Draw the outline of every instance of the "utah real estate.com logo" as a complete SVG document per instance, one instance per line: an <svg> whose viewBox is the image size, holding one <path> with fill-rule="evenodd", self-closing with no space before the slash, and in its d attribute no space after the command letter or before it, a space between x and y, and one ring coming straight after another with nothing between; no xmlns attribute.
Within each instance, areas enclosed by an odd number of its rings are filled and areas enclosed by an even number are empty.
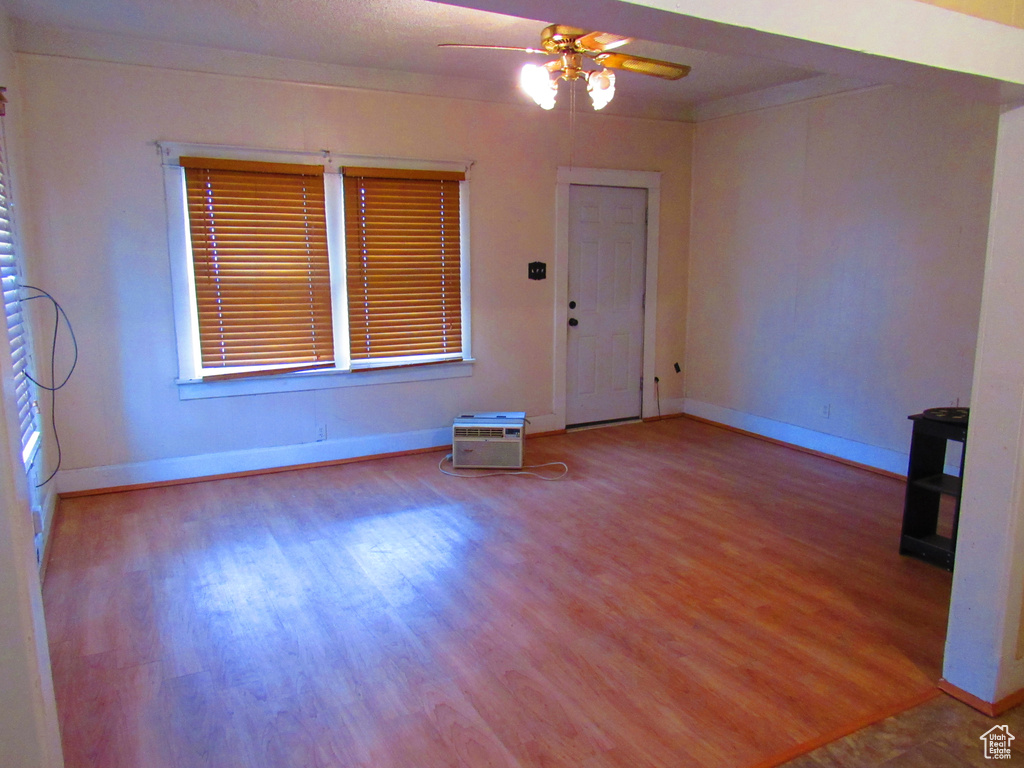
<svg viewBox="0 0 1024 768"><path fill-rule="evenodd" d="M1011 743L1015 738L1010 732L1008 726L1004 725L996 725L980 737L984 744L984 757L987 759L1011 759Z"/></svg>

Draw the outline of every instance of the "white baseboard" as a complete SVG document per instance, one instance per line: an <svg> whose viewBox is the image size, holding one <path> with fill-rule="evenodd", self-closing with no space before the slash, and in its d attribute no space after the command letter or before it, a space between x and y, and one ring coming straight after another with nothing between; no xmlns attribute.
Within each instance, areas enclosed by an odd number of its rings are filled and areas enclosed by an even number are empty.
<svg viewBox="0 0 1024 768"><path fill-rule="evenodd" d="M56 479L58 493L67 493L171 481L280 468L430 448L442 448L451 444L450 427L409 432L340 439L291 445L171 458L90 468L61 470ZM674 398L662 400L661 415L685 413L766 437L898 474L905 474L908 460L907 454L870 445L690 399ZM536 433L559 430L560 426L554 413L530 417L530 432ZM47 519L52 519L52 503L47 511Z"/></svg>
<svg viewBox="0 0 1024 768"><path fill-rule="evenodd" d="M207 477L242 472L249 472L431 448L442 448L451 444L451 427L339 439L290 445L170 458L141 462L88 468L61 470L56 479L58 494ZM529 434L560 429L553 413L529 417Z"/></svg>
<svg viewBox="0 0 1024 768"><path fill-rule="evenodd" d="M58 492L65 493L196 478L243 472L257 471L443 446L451 443L451 428L443 428L403 433L331 440L291 445L170 458L143 462L79 469L62 470L57 476Z"/></svg>
<svg viewBox="0 0 1024 768"><path fill-rule="evenodd" d="M906 474L909 454L879 447L816 431L691 399L684 399L682 412L759 435L867 466L902 475Z"/></svg>
<svg viewBox="0 0 1024 768"><path fill-rule="evenodd" d="M39 566L41 579L45 578L45 573L48 560L50 543L52 539L53 525L57 500L57 492L46 485L41 496L42 522L42 540Z"/></svg>
<svg viewBox="0 0 1024 768"><path fill-rule="evenodd" d="M686 402L684 398L661 398L658 413L653 415L668 416L680 414L685 412L684 407Z"/></svg>
<svg viewBox="0 0 1024 768"><path fill-rule="evenodd" d="M528 425L526 432L527 436L534 434L564 430L565 426L564 420L560 419L554 414L533 415L528 415L527 419Z"/></svg>

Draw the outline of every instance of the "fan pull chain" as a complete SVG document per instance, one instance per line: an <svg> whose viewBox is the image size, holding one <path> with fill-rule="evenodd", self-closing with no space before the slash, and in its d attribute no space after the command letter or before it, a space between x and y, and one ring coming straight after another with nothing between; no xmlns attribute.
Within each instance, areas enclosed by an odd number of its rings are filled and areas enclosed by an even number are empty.
<svg viewBox="0 0 1024 768"><path fill-rule="evenodd" d="M571 170L574 166L575 127L576 111L576 81L569 81L570 99L570 148L569 167Z"/></svg>

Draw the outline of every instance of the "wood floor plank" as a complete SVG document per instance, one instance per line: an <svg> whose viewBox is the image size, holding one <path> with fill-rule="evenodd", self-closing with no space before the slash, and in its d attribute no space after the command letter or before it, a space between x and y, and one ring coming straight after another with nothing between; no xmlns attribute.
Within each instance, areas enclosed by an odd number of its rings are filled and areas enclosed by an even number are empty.
<svg viewBox="0 0 1024 768"><path fill-rule="evenodd" d="M166 729L169 755L173 765L183 768L214 768L219 765L228 768L249 768L241 745L254 735L243 736L232 727L232 714L228 691L217 686L209 673L203 672L163 681L160 692L160 705L165 714L164 724Z"/></svg>
<svg viewBox="0 0 1024 768"><path fill-rule="evenodd" d="M44 596L67 767L409 768L558 768L746 768L925 692L938 680L950 585L949 573L897 555L903 488L898 481L689 420L676 419L547 437L527 443L528 463L565 460L571 473L558 483L511 476L461 479L437 472L439 453L63 500L58 511Z"/></svg>

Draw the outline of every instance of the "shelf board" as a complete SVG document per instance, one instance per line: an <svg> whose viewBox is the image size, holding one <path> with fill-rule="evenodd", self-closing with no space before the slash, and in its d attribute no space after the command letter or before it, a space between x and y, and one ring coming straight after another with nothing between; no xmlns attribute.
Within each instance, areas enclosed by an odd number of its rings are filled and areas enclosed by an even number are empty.
<svg viewBox="0 0 1024 768"><path fill-rule="evenodd" d="M929 490L954 496L961 496L962 481L960 477L941 473L925 477L912 481L912 485Z"/></svg>
<svg viewBox="0 0 1024 768"><path fill-rule="evenodd" d="M912 556L941 566L951 571L953 570L953 549L952 540L948 537L937 534L933 534L922 537L916 537L905 535L901 536L900 549L900 554Z"/></svg>

